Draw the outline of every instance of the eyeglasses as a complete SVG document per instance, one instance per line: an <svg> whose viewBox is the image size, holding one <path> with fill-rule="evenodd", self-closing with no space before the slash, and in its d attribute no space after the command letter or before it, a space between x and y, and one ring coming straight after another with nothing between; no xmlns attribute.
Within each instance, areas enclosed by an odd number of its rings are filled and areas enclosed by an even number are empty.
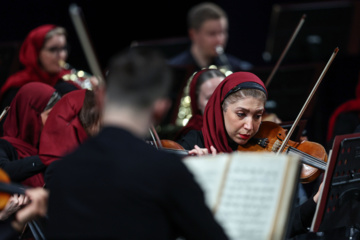
<svg viewBox="0 0 360 240"><path fill-rule="evenodd" d="M55 54L55 53L58 54L64 51L67 52L68 52L69 49L68 46L65 46L61 47L57 47L43 48L43 50L50 52L50 53Z"/></svg>

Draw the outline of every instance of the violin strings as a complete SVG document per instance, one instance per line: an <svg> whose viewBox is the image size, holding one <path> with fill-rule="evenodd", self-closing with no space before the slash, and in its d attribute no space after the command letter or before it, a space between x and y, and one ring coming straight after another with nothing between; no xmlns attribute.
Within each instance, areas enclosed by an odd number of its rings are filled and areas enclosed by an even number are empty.
<svg viewBox="0 0 360 240"><path fill-rule="evenodd" d="M288 150L289 152L293 152L299 155L305 159L304 163L305 161L305 163L321 169L324 170L326 169L326 162L313 156L303 152L297 149L290 146L289 145ZM306 160L312 160L310 161L312 162L307 161Z"/></svg>

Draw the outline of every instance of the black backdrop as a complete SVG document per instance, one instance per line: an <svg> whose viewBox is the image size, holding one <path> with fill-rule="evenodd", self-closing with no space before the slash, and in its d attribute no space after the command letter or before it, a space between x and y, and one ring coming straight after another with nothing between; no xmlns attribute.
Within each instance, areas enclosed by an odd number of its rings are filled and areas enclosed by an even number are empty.
<svg viewBox="0 0 360 240"><path fill-rule="evenodd" d="M70 42L73 47L68 60L73 65L80 68L87 68L86 60L84 63L81 48L68 12L70 4L75 3L82 8L93 44L101 65L106 65L110 56L131 44L132 41L184 36L187 36L186 23L186 14L189 7L201 1L122 1L68 0L56 1L42 0L22 1L18 0L12 1L0 0L0 41L22 41L30 30L42 24L49 23L61 25L67 28L70 34ZM228 50L240 57L255 63L262 63L261 55L264 50L272 4L273 0L238 1L224 0L222 1L214 1L224 8L228 13L230 22ZM288 2L290 1L275 1L278 2Z"/></svg>

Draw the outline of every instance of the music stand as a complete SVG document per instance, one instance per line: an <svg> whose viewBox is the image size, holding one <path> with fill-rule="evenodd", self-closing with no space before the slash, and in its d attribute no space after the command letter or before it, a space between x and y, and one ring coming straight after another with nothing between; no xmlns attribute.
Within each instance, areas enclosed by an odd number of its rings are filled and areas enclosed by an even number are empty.
<svg viewBox="0 0 360 240"><path fill-rule="evenodd" d="M350 239L355 239L353 238L359 230L360 216L360 160L360 133L340 135L335 137L331 154L326 171L325 171L323 187L317 206L310 231L314 232L325 232L344 227L349 231Z"/></svg>

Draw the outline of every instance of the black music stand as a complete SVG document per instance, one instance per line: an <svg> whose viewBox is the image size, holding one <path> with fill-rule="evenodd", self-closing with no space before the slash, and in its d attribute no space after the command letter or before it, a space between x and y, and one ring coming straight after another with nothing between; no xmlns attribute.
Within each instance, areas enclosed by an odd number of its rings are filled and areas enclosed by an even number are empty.
<svg viewBox="0 0 360 240"><path fill-rule="evenodd" d="M353 134L339 135L335 137L332 151L324 178L323 190L318 202L316 211L311 228L311 232L327 232L342 228L346 229L345 235L351 239L359 239L360 221L360 133L355 133Z"/></svg>

